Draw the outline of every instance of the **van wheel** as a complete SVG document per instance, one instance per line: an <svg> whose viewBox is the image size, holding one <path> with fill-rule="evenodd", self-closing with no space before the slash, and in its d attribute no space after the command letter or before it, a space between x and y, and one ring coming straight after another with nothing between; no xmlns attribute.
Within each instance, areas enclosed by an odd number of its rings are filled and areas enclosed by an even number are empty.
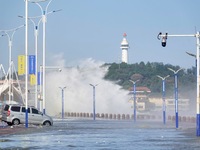
<svg viewBox="0 0 200 150"><path fill-rule="evenodd" d="M15 119L12 121L13 125L19 125L20 123L19 119Z"/></svg>
<svg viewBox="0 0 200 150"><path fill-rule="evenodd" d="M51 125L50 121L46 121L42 124L45 126L51 126Z"/></svg>

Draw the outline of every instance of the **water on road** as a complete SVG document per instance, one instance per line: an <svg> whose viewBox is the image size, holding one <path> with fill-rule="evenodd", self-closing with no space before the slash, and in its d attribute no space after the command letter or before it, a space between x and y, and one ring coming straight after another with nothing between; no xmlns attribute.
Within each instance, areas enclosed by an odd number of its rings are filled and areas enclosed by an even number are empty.
<svg viewBox="0 0 200 150"><path fill-rule="evenodd" d="M64 120L54 120L54 125L51 127L41 127L33 128L30 130L26 130L20 134L8 135L4 135L0 137L0 149L50 149L63 149L86 150L134 150L132 149L139 150L173 150L177 149L192 150L200 150L200 138L195 136L195 129L184 128L180 129L175 129L172 124L170 125L164 125L160 122L150 122L140 121L134 122L130 120L129 121L121 120L95 120L97 121L89 120L78 120L66 119Z"/></svg>

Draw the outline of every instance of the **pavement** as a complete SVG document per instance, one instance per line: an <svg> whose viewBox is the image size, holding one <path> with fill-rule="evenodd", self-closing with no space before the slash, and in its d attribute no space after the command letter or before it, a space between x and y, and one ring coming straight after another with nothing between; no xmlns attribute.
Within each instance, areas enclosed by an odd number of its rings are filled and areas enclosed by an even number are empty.
<svg viewBox="0 0 200 150"><path fill-rule="evenodd" d="M5 135L9 135L13 134L20 133L20 132L25 130L25 127L23 126L9 126L5 123L1 121L0 122L0 136Z"/></svg>
<svg viewBox="0 0 200 150"><path fill-rule="evenodd" d="M30 124L28 128L26 128L24 124L16 125L12 126L8 126L7 123L3 122L0 120L0 136L8 135L19 134L24 134L29 133L35 131L37 131L37 129L42 128L37 126L31 125Z"/></svg>
<svg viewBox="0 0 200 150"><path fill-rule="evenodd" d="M24 130L24 128L14 127L3 127L5 128L0 128L0 136L5 135L9 135L19 133L19 132Z"/></svg>

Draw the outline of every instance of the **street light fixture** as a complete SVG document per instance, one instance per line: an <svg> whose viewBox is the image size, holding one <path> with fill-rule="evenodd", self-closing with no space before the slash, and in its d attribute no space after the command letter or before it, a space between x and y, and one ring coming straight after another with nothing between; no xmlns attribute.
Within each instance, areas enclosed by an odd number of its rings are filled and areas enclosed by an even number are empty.
<svg viewBox="0 0 200 150"><path fill-rule="evenodd" d="M156 76L162 80L162 92L163 106L163 124L166 124L166 108L165 95L165 84L166 78L167 78L171 75L164 76L166 77L162 77L158 75Z"/></svg>
<svg viewBox="0 0 200 150"><path fill-rule="evenodd" d="M45 109L46 94L45 87L46 89L45 73L46 73L45 69L46 63L46 59L45 61L46 55L45 57L46 53L46 29L47 15L51 13L58 12L56 11L52 11L48 13L47 12L49 6L52 1L53 0L50 0L47 4L45 9L43 9L41 5L37 2L32 2L35 3L41 10L42 17L43 29L43 67L44 65L43 70L43 112L45 115L45 111L46 107Z"/></svg>
<svg viewBox="0 0 200 150"><path fill-rule="evenodd" d="M196 58L196 55L192 53L186 51L187 54L191 56Z"/></svg>
<svg viewBox="0 0 200 150"><path fill-rule="evenodd" d="M38 70L38 38L39 26L42 20L42 15L40 16L28 17L28 21L29 20L33 23L34 27L35 44L35 61L36 59L35 68L35 73L36 71L35 78L36 82L37 81L38 79L38 72L37 74ZM35 85L35 107L38 108L38 87L37 82ZM60 11L62 10L60 9L61 10L56 10L48 12L47 15L53 13ZM24 16L20 16L20 15L17 17L24 18L25 18ZM35 19L39 19L37 23L36 23Z"/></svg>
<svg viewBox="0 0 200 150"><path fill-rule="evenodd" d="M191 56L195 58L195 66L197 69L197 59L195 54L191 53L186 51L186 55L187 53L190 57Z"/></svg>
<svg viewBox="0 0 200 150"><path fill-rule="evenodd" d="M93 87L93 119L94 121L96 116L95 109L95 87L99 85L98 84L94 85L92 84L88 84Z"/></svg>
<svg viewBox="0 0 200 150"><path fill-rule="evenodd" d="M136 84L139 80L134 81L132 80L128 80L133 83L133 92L134 102L133 113L134 117L134 121L136 121Z"/></svg>
<svg viewBox="0 0 200 150"><path fill-rule="evenodd" d="M0 31L4 33L5 34L1 36L7 36L8 38L9 55L9 66L10 70L9 75L9 104L11 101L11 82L12 68L11 69L12 65L11 67L12 57L12 45L14 34L17 33L15 32L26 25L21 25L17 27L12 29L6 30L0 30Z"/></svg>
<svg viewBox="0 0 200 150"><path fill-rule="evenodd" d="M177 129L179 125L178 122L179 122L178 117L178 75L177 75L180 70L182 70L182 68L181 68L176 71L171 68L168 68L168 70L172 71L174 74L174 88L175 92L174 90L175 94L175 113L176 123L176 127Z"/></svg>
<svg viewBox="0 0 200 150"><path fill-rule="evenodd" d="M58 87L61 89L62 93L62 119L64 119L64 89L67 87L65 86L66 87L61 88L63 87Z"/></svg>
<svg viewBox="0 0 200 150"><path fill-rule="evenodd" d="M37 75L38 69L38 56L37 58L38 54L38 35L39 25L42 19L42 17L40 16L38 17L28 17L29 20L33 23L34 27L35 44L35 61L36 59L35 66L35 79L37 82L38 78L38 73ZM37 93L38 89L37 87L38 87L37 83L35 83L35 84L35 107L38 108L38 96L37 98L38 92ZM33 20L37 18L38 18L40 17L39 21L37 23ZM26 17L20 16L17 17L24 18Z"/></svg>

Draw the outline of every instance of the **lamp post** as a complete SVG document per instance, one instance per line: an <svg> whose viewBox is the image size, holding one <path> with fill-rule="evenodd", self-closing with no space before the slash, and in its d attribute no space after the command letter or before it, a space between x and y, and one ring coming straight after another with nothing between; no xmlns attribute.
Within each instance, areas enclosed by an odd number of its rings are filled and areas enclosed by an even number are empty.
<svg viewBox="0 0 200 150"><path fill-rule="evenodd" d="M199 57L195 57L197 58L197 98L196 96L197 101L196 99L197 104L196 109L197 107L196 120L196 136L200 136L200 91L199 87L200 79L199 80L200 74L199 74L200 72ZM172 37L195 37L196 39L196 47L197 45L196 52L196 56L199 56L200 52L199 53L200 47L200 34L198 31L196 34L180 35L174 35L162 34L162 32L160 32L157 37L158 39L162 38L162 46L164 41L166 43L167 36Z"/></svg>
<svg viewBox="0 0 200 150"><path fill-rule="evenodd" d="M26 113L25 118L25 127L28 128L28 2L37 2L46 1L44 0L24 0L25 2L25 65L26 63L25 67L26 65L25 74L25 105L26 111L25 115Z"/></svg>
<svg viewBox="0 0 200 150"><path fill-rule="evenodd" d="M38 81L38 38L39 26L43 18L43 16L37 16L33 17L28 17L28 21L29 20L33 23L34 27L35 44L35 60L36 58L35 70L36 74L35 75L35 80ZM37 109L38 105L38 86L36 82L35 87L35 106ZM53 10L55 11L51 11L46 14L46 15L60 11L61 10ZM43 2L47 0L42 0L40 1L32 1L32 3L41 2L41 1ZM38 22L37 23L33 20L35 19L38 19L39 18ZM23 16L18 16L18 17L22 18L26 18Z"/></svg>
<svg viewBox="0 0 200 150"><path fill-rule="evenodd" d="M37 58L38 54L38 35L39 25L42 19L41 16L39 16L40 18L38 22L37 23L33 20L39 17L28 17L28 19L32 22L34 26L34 30L35 44L35 61L36 59L35 66L35 79L37 82L38 78L38 73L37 75L38 69L38 56ZM37 93L38 89L38 86L36 81L35 86L35 107L38 108L38 99L37 95L38 97L38 91ZM23 16L19 16L17 17L24 18Z"/></svg>
<svg viewBox="0 0 200 150"><path fill-rule="evenodd" d="M43 72L43 67L44 66L40 65L40 69L38 70L40 70L39 81L38 79L39 83L39 94L40 92L39 96L40 94L40 99L42 100L43 99L42 94L41 96L42 92L43 88L42 89L43 80L42 80L44 75ZM56 70L60 72L62 71L62 67L54 66L46 66L45 69L52 70ZM42 109L44 106L42 108L42 101L41 102L40 100L40 111L42 111ZM43 101L43 106L45 104Z"/></svg>
<svg viewBox="0 0 200 150"><path fill-rule="evenodd" d="M163 108L162 106L163 110L163 124L166 124L166 108L165 95L165 82L167 77L168 79L169 75L165 76L166 77L162 77L158 75L156 76L162 80L162 94L163 104Z"/></svg>
<svg viewBox="0 0 200 150"><path fill-rule="evenodd" d="M92 84L88 84L93 87L93 119L94 121L96 116L95 109L95 87L99 84L94 85Z"/></svg>
<svg viewBox="0 0 200 150"><path fill-rule="evenodd" d="M14 35L16 32L18 30L23 27L25 26L23 25L21 25L17 27L12 29L6 30L2 30L0 31L4 33L4 35L1 36L5 36L6 35L8 38L9 55L9 69L10 67L9 71L10 69L9 74L9 104L11 101L11 81L12 67L11 69L12 65L11 67L12 57L12 44Z"/></svg>
<svg viewBox="0 0 200 150"><path fill-rule="evenodd" d="M62 93L62 119L64 119L64 90L66 87L61 88L63 87L58 87L61 89Z"/></svg>
<svg viewBox="0 0 200 150"><path fill-rule="evenodd" d="M177 75L180 70L182 70L182 68L181 68L176 71L171 68L167 68L174 73L174 85L175 99L175 113L176 123L176 127L177 129L179 125L178 122L179 124L178 115L178 75Z"/></svg>
<svg viewBox="0 0 200 150"><path fill-rule="evenodd" d="M50 0L47 4L44 10L41 5L37 2L32 2L35 3L40 8L42 16L43 30L43 67L44 65L43 70L43 112L45 115L45 110L46 108L45 109L46 94L45 87L46 89L45 73L46 73L45 69L46 63L46 29L47 15L51 13L58 12L56 11L52 11L47 13L48 9L49 6L52 1L53 0ZM60 11L59 9L58 11Z"/></svg>
<svg viewBox="0 0 200 150"><path fill-rule="evenodd" d="M28 128L28 0L25 0L25 26L26 24L25 29L25 67L26 65L25 74L25 106L26 110L25 117L25 127Z"/></svg>
<svg viewBox="0 0 200 150"><path fill-rule="evenodd" d="M134 102L133 113L134 117L134 121L136 121L136 84L139 80L134 81L132 80L128 80L133 83L133 92Z"/></svg>

